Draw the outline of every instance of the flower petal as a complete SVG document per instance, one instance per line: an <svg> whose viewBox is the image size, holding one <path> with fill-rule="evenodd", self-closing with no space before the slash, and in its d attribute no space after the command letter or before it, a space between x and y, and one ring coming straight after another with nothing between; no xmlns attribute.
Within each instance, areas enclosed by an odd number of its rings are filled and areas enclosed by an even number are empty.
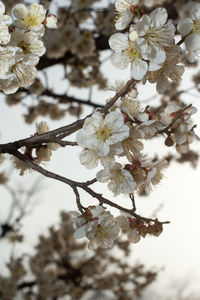
<svg viewBox="0 0 200 300"><path fill-rule="evenodd" d="M129 45L128 39L127 35L126 35L122 33L115 33L117 34L113 34L109 39L109 45L111 49L117 52L119 52L127 49Z"/></svg>
<svg viewBox="0 0 200 300"><path fill-rule="evenodd" d="M177 28L181 35L186 35L190 33L193 27L193 23L192 19L188 18L187 18L183 20L178 23Z"/></svg>
<svg viewBox="0 0 200 300"><path fill-rule="evenodd" d="M16 18L18 18L22 19L26 18L28 14L28 10L26 6L23 4L18 4L14 6L13 13Z"/></svg>
<svg viewBox="0 0 200 300"><path fill-rule="evenodd" d="M119 17L115 23L115 28L118 30L122 30L126 28L127 26L131 21L133 17L133 15L130 10L131 9L126 9L124 13Z"/></svg>
<svg viewBox="0 0 200 300"><path fill-rule="evenodd" d="M130 57L126 55L123 53L119 53L115 52L117 53L113 53L111 57L111 61L114 66L119 69L120 69L124 70L123 69L127 68L130 62Z"/></svg>
<svg viewBox="0 0 200 300"><path fill-rule="evenodd" d="M3 16L5 12L5 7L2 1L0 1L0 16Z"/></svg>
<svg viewBox="0 0 200 300"><path fill-rule="evenodd" d="M131 74L133 78L137 80L141 80L147 72L148 68L148 66L147 62L144 61L140 59L136 60L132 63L131 68Z"/></svg>
<svg viewBox="0 0 200 300"><path fill-rule="evenodd" d="M166 23L167 19L168 16L167 11L165 8L159 7L160 8L156 8L149 16L151 19L151 27L161 27Z"/></svg>

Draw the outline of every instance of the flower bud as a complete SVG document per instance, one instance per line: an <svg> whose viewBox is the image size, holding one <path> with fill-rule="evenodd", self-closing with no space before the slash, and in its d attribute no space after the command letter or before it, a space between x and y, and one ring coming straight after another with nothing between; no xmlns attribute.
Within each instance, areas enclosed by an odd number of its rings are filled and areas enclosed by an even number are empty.
<svg viewBox="0 0 200 300"><path fill-rule="evenodd" d="M170 137L172 136L168 136L165 141L165 145L169 147L173 146L174 142L172 138Z"/></svg>
<svg viewBox="0 0 200 300"><path fill-rule="evenodd" d="M44 22L44 24L45 24L47 28L54 29L58 28L57 27L57 19L55 15L51 14L49 14L46 18Z"/></svg>

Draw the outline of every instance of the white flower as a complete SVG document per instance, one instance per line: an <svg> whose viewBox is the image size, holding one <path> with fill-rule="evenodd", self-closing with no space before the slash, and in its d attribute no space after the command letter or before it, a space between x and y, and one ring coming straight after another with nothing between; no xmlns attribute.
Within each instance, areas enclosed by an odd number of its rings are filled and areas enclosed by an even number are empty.
<svg viewBox="0 0 200 300"><path fill-rule="evenodd" d="M165 108L163 113L160 114L160 121L165 125L169 125L178 114L180 113L182 108L178 105L177 104L172 102L172 103ZM173 124L173 128L178 127L176 126L180 124L180 122L188 122L188 121L192 114L193 114L197 112L197 110L194 106L187 108L179 117L175 123Z"/></svg>
<svg viewBox="0 0 200 300"><path fill-rule="evenodd" d="M99 220L100 223L102 219L107 217L112 216L110 212L105 210L105 208L101 206L89 206L85 211L85 215L81 215L81 214L75 211L71 211L70 214L71 214L73 223L75 230L74 236L77 238L81 238L85 236L87 231L90 227L93 221L95 220Z"/></svg>
<svg viewBox="0 0 200 300"><path fill-rule="evenodd" d="M44 10L42 5L37 4L33 4L29 6L27 6L23 4L18 4L14 6L13 13L16 18L16 21L15 19L14 23L17 27L33 31L37 32L41 30L43 28L43 24L42 23L44 22L46 15L46 11Z"/></svg>
<svg viewBox="0 0 200 300"><path fill-rule="evenodd" d="M163 113L160 114L161 120L162 123L166 126L170 124L173 120L175 118L177 118L177 119L172 126L172 133L171 137L173 142L176 143L176 148L179 153L185 153L189 151L189 144L192 143L194 134L193 131L193 123L190 119L191 115L197 112L197 109L194 107L187 108L183 113L180 114L181 111L181 107L176 104L172 103L172 104L166 107ZM179 113L180 115L179 117L178 117Z"/></svg>
<svg viewBox="0 0 200 300"><path fill-rule="evenodd" d="M10 39L10 34L8 28L9 25L11 25L12 21L10 16L6 15L4 15L5 13L5 7L2 1L0 1L0 44L1 44L5 45L9 43Z"/></svg>
<svg viewBox="0 0 200 300"><path fill-rule="evenodd" d="M55 15L51 14L47 16L44 22L44 24L45 24L47 28L54 29L58 28L57 27L57 19Z"/></svg>
<svg viewBox="0 0 200 300"><path fill-rule="evenodd" d="M116 218L117 224L119 225L122 230L122 232L126 234L127 236L128 241L132 243L138 243L140 240L140 234L136 227L135 228L131 228L133 227L130 221L132 220L131 215L130 216L127 214L123 214L125 215L121 215L117 217Z"/></svg>
<svg viewBox="0 0 200 300"><path fill-rule="evenodd" d="M127 81L128 80L119 80L117 79L113 82L115 83L110 83L108 86L108 90L109 90L113 91L118 92L126 85ZM127 94L130 98L135 99L137 97L138 93L136 89L135 88L131 88L133 89L129 90ZM117 100L116 104L118 102Z"/></svg>
<svg viewBox="0 0 200 300"><path fill-rule="evenodd" d="M143 110L136 101L134 101L131 99L127 97L123 97L119 103L119 106L122 112L128 115L129 118L134 121L146 122L149 118L148 114L145 112L143 112Z"/></svg>
<svg viewBox="0 0 200 300"><path fill-rule="evenodd" d="M78 144L87 148L93 150L100 156L106 156L110 150L110 146L119 142L123 140L128 137L129 133L129 127L124 124L124 119L122 114L118 111L114 111L106 115L105 120L100 112L93 113L93 115L85 120L83 127L78 133L76 139Z"/></svg>
<svg viewBox="0 0 200 300"><path fill-rule="evenodd" d="M22 53L22 49L15 47L15 54L13 57L15 61L10 65L9 70L6 74L6 79L0 79L0 89L2 89L6 95L7 94L15 93L19 87L21 87L28 86L32 84L37 74L37 70L35 67L39 60L39 58L35 56L29 55L25 55Z"/></svg>
<svg viewBox="0 0 200 300"><path fill-rule="evenodd" d="M46 49L42 41L38 39L38 35L33 32L28 31L24 32L23 30L15 30L12 35L11 45L16 46L22 49L25 55L26 54L30 54L35 55L40 57L41 56L45 53Z"/></svg>
<svg viewBox="0 0 200 300"><path fill-rule="evenodd" d="M129 132L131 132L129 137L125 140L122 142L122 146L124 151L122 154L123 155L125 155L130 162L132 161L132 157L135 156L139 156L144 147L143 143L138 139L142 138L139 136L139 133L135 127Z"/></svg>
<svg viewBox="0 0 200 300"><path fill-rule="evenodd" d="M136 158L132 157L132 164L128 164L124 167L132 174L133 179L136 183L137 187L137 191L141 194L149 194L152 185L154 185L158 184L161 180L163 176L162 171L167 168L167 161L157 161L153 162L149 159L146 159L146 157L141 156Z"/></svg>
<svg viewBox="0 0 200 300"><path fill-rule="evenodd" d="M143 60L143 56L146 52L146 46L144 45L139 45L139 40L136 35L134 41L131 35L130 38L125 34L121 33L116 33L111 36L109 40L109 44L111 49L115 51L112 55L112 63L115 67L119 69L123 69L127 68L130 63L131 65L131 74L133 78L137 80L141 80L147 72L148 70L148 64L147 62Z"/></svg>
<svg viewBox="0 0 200 300"><path fill-rule="evenodd" d="M109 153L105 156L99 156L94 150L88 149L87 148L82 151L80 155L80 160L81 164L85 166L86 168L91 169L97 167L99 160L103 166L106 167L107 165L115 162L115 160L114 156L117 155L121 154L123 151L121 143L117 143L117 144L112 145L111 144Z"/></svg>
<svg viewBox="0 0 200 300"><path fill-rule="evenodd" d="M138 0L117 0L115 1L115 5L116 13L115 26L117 30L121 30L125 29L127 25L131 22L133 16L132 7L134 10L134 6L138 4Z"/></svg>
<svg viewBox="0 0 200 300"><path fill-rule="evenodd" d="M185 44L186 48L188 51L187 57L189 61L191 63L195 61L196 56L200 56L200 4L196 2L194 6L193 4L191 11L190 9L189 17L184 19L180 21L177 27L179 31L182 35L187 35L185 39Z"/></svg>
<svg viewBox="0 0 200 300"><path fill-rule="evenodd" d="M190 17L190 14L193 8L197 3L198 2L192 1L187 1L183 6L183 4L178 2L174 4L176 5L175 6L177 10L177 12L180 18L182 19Z"/></svg>
<svg viewBox="0 0 200 300"><path fill-rule="evenodd" d="M150 139L154 136L155 136L158 131L163 129L163 125L158 121L154 120L149 120L136 127L138 131L140 134L140 138L149 139Z"/></svg>
<svg viewBox="0 0 200 300"><path fill-rule="evenodd" d="M148 82L155 83L156 81L156 88L158 92L162 94L163 93L171 89L171 80L175 82L178 82L181 78L181 77L184 72L184 67L181 65L177 65L181 60L181 48L178 46L174 46L170 47L167 47L166 55L166 59L163 65L159 70L151 72L148 72L146 77L150 81Z"/></svg>
<svg viewBox="0 0 200 300"><path fill-rule="evenodd" d="M120 231L120 229L115 220L113 216L111 216L106 218L102 219L100 223L99 222L95 220L92 224L88 231L86 232L86 236L90 241L88 247L90 249L95 250L99 248L105 249L109 249L113 246L114 240L118 238Z"/></svg>
<svg viewBox="0 0 200 300"><path fill-rule="evenodd" d="M85 211L85 217L77 212L70 212L72 216L72 220L75 228L74 236L77 238L81 238L86 237L90 240L88 247L95 250L95 249L100 248L107 249L112 247L114 240L119 236L120 229L111 213L101 206L89 206Z"/></svg>
<svg viewBox="0 0 200 300"><path fill-rule="evenodd" d="M108 185L108 189L114 193L114 196L118 196L120 194L128 194L133 192L136 188L136 184L132 176L129 171L123 168L121 164L117 163L113 164L108 167L105 169L99 171L96 175L97 181L102 182L109 182Z"/></svg>
<svg viewBox="0 0 200 300"><path fill-rule="evenodd" d="M165 8L157 8L149 15L145 15L138 21L136 29L138 34L141 45L146 44L148 48L147 55L146 59L150 59L152 63L150 64L149 69L151 71L157 70L164 63L166 56L165 52L164 47L168 47L172 45L175 33L175 27L171 24L165 24L167 19L167 12Z"/></svg>

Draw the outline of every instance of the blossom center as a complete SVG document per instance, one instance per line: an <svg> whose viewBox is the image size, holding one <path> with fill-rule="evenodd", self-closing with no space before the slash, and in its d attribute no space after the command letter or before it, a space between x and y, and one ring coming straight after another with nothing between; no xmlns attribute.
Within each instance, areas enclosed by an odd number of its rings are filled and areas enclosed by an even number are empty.
<svg viewBox="0 0 200 300"><path fill-rule="evenodd" d="M108 233L105 228L106 227L101 226L103 225L98 224L96 230L95 237L99 239L106 238L108 237Z"/></svg>
<svg viewBox="0 0 200 300"><path fill-rule="evenodd" d="M23 41L20 42L20 44L19 42L17 46L23 50L24 54L29 54L30 53L29 48L29 44L28 44Z"/></svg>
<svg viewBox="0 0 200 300"><path fill-rule="evenodd" d="M27 26L31 27L33 26L37 26L41 24L40 20L41 19L37 17L39 16L32 15L28 15L24 20L24 21L27 25Z"/></svg>
<svg viewBox="0 0 200 300"><path fill-rule="evenodd" d="M195 22L194 20L194 25L192 31L193 34L200 34L200 20L196 20Z"/></svg>
<svg viewBox="0 0 200 300"><path fill-rule="evenodd" d="M105 142L111 135L111 129L110 129L106 126L100 128L99 129L96 133L98 139L103 141Z"/></svg>
<svg viewBox="0 0 200 300"><path fill-rule="evenodd" d="M142 57L140 53L136 48L133 43L130 43L129 47L125 50L122 52L125 52L127 56L132 60L130 61L133 61L137 59L141 59Z"/></svg>

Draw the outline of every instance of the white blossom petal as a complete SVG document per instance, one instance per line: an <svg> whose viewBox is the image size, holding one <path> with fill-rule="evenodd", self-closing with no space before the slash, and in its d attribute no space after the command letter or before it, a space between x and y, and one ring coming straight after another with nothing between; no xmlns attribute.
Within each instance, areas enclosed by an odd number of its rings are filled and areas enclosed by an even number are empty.
<svg viewBox="0 0 200 300"><path fill-rule="evenodd" d="M143 79L144 75L146 74L148 70L148 66L147 62L144 61L140 59L139 59L137 60L136 60L132 63L131 68L131 74L134 79L139 80Z"/></svg>
<svg viewBox="0 0 200 300"><path fill-rule="evenodd" d="M166 22L168 16L167 12L165 8L160 7L153 10L149 16L151 19L151 27L162 27Z"/></svg>
<svg viewBox="0 0 200 300"><path fill-rule="evenodd" d="M115 28L118 30L122 30L126 28L127 26L131 21L133 17L133 15L130 10L131 9L126 9L126 10L123 14L123 15L119 17L115 23Z"/></svg>
<svg viewBox="0 0 200 300"><path fill-rule="evenodd" d="M0 1L0 17L4 15L5 11L5 7L2 1Z"/></svg>
<svg viewBox="0 0 200 300"><path fill-rule="evenodd" d="M130 61L131 61L129 56L125 55L122 53L121 53L116 52L112 54L111 58L112 64L118 69L122 69L122 70L126 68L127 68L130 63Z"/></svg>
<svg viewBox="0 0 200 300"><path fill-rule="evenodd" d="M193 23L192 19L188 18L187 18L183 20L178 23L177 28L181 35L186 35L190 33L193 27Z"/></svg>
<svg viewBox="0 0 200 300"><path fill-rule="evenodd" d="M27 7L23 4L16 4L13 9L13 13L16 18L21 18L19 19L23 18L22 19L27 17L28 13L28 11Z"/></svg>
<svg viewBox="0 0 200 300"><path fill-rule="evenodd" d="M128 39L127 35L126 35L122 33L115 33L117 34L113 34L109 39L109 45L111 49L117 52L119 52L127 49L129 45Z"/></svg>

